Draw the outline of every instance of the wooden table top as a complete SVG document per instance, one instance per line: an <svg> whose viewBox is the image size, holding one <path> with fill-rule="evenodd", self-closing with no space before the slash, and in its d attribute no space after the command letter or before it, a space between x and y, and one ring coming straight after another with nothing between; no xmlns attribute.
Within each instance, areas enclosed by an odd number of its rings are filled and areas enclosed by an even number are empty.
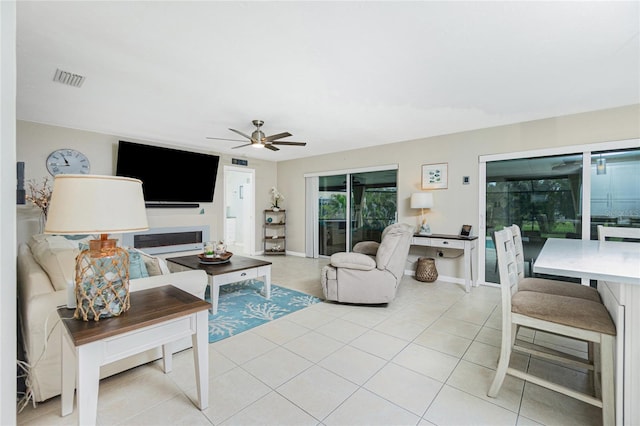
<svg viewBox="0 0 640 426"><path fill-rule="evenodd" d="M205 270L208 275L212 276L224 274L258 267L271 265L272 263L267 261L234 255L229 262L225 263L209 265L200 263L199 259L197 255L189 255L185 256L167 258L166 261L171 262L193 269L200 269Z"/></svg>
<svg viewBox="0 0 640 426"><path fill-rule="evenodd" d="M114 336L155 324L201 311L210 309L210 303L171 285L166 285L130 293L130 309L119 316L101 319L97 321L84 321L80 319L73 319L73 310L64 307L58 308L58 314L69 333L76 347L106 338Z"/></svg>

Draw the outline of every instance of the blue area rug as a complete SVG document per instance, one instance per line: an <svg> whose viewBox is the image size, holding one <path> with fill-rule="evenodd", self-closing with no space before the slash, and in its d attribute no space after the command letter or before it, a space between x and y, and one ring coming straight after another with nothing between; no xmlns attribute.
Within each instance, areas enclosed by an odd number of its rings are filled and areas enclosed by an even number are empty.
<svg viewBox="0 0 640 426"><path fill-rule="evenodd" d="M319 298L296 291L271 284L271 298L267 299L262 295L263 287L263 282L256 280L249 280L222 286L220 290L218 310L216 315L209 314L209 342L212 343L234 335L312 305L321 301ZM210 302L209 286L204 297Z"/></svg>

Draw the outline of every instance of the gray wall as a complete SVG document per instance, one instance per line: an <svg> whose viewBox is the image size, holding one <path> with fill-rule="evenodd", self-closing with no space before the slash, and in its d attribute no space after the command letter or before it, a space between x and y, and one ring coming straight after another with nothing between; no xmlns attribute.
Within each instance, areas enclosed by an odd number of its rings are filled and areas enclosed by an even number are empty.
<svg viewBox="0 0 640 426"><path fill-rule="evenodd" d="M448 163L449 175L448 189L434 190L434 208L426 215L434 233L458 234L462 224L471 224L476 232L478 228L478 156L485 155L638 138L640 137L640 104L625 107L566 116L421 139L283 162L278 162L278 189L287 196L287 249L296 252L305 253L305 223L304 174L379 165L398 164L399 221L417 225L419 212L409 207L410 194L421 190L421 165L433 163ZM441 260L438 264L439 272L444 275L462 277L461 262ZM462 176L471 176L471 185L462 185Z"/></svg>
<svg viewBox="0 0 640 426"><path fill-rule="evenodd" d="M393 164L398 164L399 221L417 225L419 212L409 207L409 199L412 192L420 191L421 165L435 163L449 163L449 189L434 190L434 208L429 211L428 220L434 233L458 234L461 224L470 224L478 230L478 156L485 155L636 138L640 138L640 104L624 107L445 135L276 163L249 159L249 167L256 169L256 212L270 206L270 188L275 185L285 196L284 207L287 211L287 250L296 253L305 253L305 173L319 172ZM26 177L39 179L47 175L45 159L53 149L66 147L78 149L88 155L92 164L92 174L113 174L118 136L101 134L22 121L17 122L17 161L26 161ZM224 222L223 177L219 174L214 202L202 205L211 217L213 239L222 239ZM185 216L194 215L191 211L162 211L149 209L150 222L154 215L164 215L161 222L170 224L175 218L175 226L180 225ZM26 224L34 224L32 208L18 208L18 239L32 231ZM462 277L461 261L442 259L439 263L439 270L442 275ZM262 215L256 214L255 250L262 249ZM221 155L220 174L225 164L231 164L230 156ZM462 176L471 176L471 185L462 185ZM137 141L153 145L153 141Z"/></svg>
<svg viewBox="0 0 640 426"><path fill-rule="evenodd" d="M215 152L168 145L164 143L72 129L24 121L17 121L17 161L25 161L25 179L34 179L40 183L45 176L50 176L46 169L46 159L50 152L59 148L74 148L87 155L91 164L91 174L115 175L117 145L120 139L129 141L220 155L221 159L218 170L214 199L212 203L199 203L205 212L205 221L211 226L211 239L223 240L224 212L224 165L231 165L231 156L223 155ZM270 206L270 188L276 184L277 166L275 162L249 159L249 168L256 169L256 206L260 209ZM150 226L183 226L193 220L193 216L199 216L200 209L147 209ZM26 241L28 237L37 231L38 210L28 204L18 207L18 242ZM261 232L261 217L256 217L256 233ZM256 238L256 250L261 249L261 240Z"/></svg>

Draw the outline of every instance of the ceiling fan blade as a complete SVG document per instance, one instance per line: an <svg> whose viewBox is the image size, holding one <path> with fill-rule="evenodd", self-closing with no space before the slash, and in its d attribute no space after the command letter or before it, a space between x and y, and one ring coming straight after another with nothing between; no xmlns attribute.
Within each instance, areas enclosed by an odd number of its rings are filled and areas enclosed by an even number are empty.
<svg viewBox="0 0 640 426"><path fill-rule="evenodd" d="M230 141L234 141L245 142L245 140L231 139L225 138L207 137L205 138L209 139L220 140Z"/></svg>
<svg viewBox="0 0 640 426"><path fill-rule="evenodd" d="M264 144L264 147L270 150L274 151L278 151L280 149L278 148L274 146L273 147L271 143L266 143L268 144Z"/></svg>
<svg viewBox="0 0 640 426"><path fill-rule="evenodd" d="M252 141L253 142L257 142L252 139L252 137L244 133L234 129L230 128L228 129Z"/></svg>
<svg viewBox="0 0 640 426"><path fill-rule="evenodd" d="M288 132L285 132L281 133L269 136L264 138L265 143L266 142L269 142L286 137L293 136Z"/></svg>
<svg viewBox="0 0 640 426"><path fill-rule="evenodd" d="M306 146L306 142L302 142L284 141L273 141L272 144L283 145L303 146Z"/></svg>
<svg viewBox="0 0 640 426"><path fill-rule="evenodd" d="M253 145L253 143L249 143L247 144L240 145L238 146L232 147L232 149L241 148L247 146Z"/></svg>

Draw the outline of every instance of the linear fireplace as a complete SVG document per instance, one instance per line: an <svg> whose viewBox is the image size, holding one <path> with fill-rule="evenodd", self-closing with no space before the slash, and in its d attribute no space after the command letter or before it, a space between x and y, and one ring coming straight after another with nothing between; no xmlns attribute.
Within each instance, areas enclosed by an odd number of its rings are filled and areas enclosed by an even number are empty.
<svg viewBox="0 0 640 426"><path fill-rule="evenodd" d="M122 241L122 245L137 248L149 254L157 254L184 251L199 250L203 248L203 243L210 239L209 225L201 225L199 226L189 226L171 227L153 228L147 231L137 233L123 234Z"/></svg>

